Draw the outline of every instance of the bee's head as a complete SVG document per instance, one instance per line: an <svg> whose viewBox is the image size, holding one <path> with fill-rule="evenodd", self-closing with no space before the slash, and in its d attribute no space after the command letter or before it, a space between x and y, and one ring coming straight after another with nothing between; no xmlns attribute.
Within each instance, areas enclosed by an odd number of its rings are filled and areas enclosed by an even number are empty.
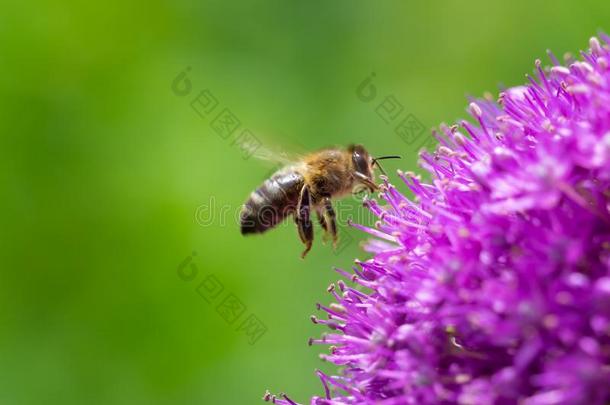
<svg viewBox="0 0 610 405"><path fill-rule="evenodd" d="M373 181L373 159L365 148L361 145L350 145L348 148L348 152L351 154L353 167L355 171L360 173Z"/></svg>
<svg viewBox="0 0 610 405"><path fill-rule="evenodd" d="M351 154L354 171L364 176L369 180L364 182L374 183L374 167L377 166L381 172L385 175L384 171L379 163L379 160L400 158L400 156L392 155L384 156L373 158L371 156L365 148L361 145L350 145L347 151ZM372 184L370 188L373 188Z"/></svg>

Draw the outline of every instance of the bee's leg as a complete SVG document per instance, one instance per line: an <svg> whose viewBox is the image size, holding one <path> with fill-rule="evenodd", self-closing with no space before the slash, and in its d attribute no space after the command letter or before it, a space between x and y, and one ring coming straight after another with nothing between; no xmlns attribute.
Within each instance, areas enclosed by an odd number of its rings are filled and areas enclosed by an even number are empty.
<svg viewBox="0 0 610 405"><path fill-rule="evenodd" d="M336 250L338 239L337 232L336 219L336 215L332 205L331 199L328 197L323 197L324 211L324 218L327 225L328 231L332 237L333 242L333 246Z"/></svg>
<svg viewBox="0 0 610 405"><path fill-rule="evenodd" d="M323 213L319 211L317 211L317 214L320 225L323 229L323 230L327 232L328 230L327 224Z"/></svg>
<svg viewBox="0 0 610 405"><path fill-rule="evenodd" d="M363 174L355 171L355 175L358 180L366 186L368 187L371 192L378 190L378 186L367 177Z"/></svg>
<svg viewBox="0 0 610 405"><path fill-rule="evenodd" d="M301 255L303 259L311 248L313 239L313 226L310 218L311 210L311 198L308 186L303 186L300 195L295 216L299 235L302 241L306 245L305 249Z"/></svg>
<svg viewBox="0 0 610 405"><path fill-rule="evenodd" d="M327 240L328 234L329 228L328 230L328 225L324 215L324 211L323 213L319 208L316 212L320 225L324 231L323 240L325 243Z"/></svg>

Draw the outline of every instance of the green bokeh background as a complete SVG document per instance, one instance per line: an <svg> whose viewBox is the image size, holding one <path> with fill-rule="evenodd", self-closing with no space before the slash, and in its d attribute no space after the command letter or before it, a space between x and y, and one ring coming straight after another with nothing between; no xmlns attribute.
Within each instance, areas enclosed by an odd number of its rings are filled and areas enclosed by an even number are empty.
<svg viewBox="0 0 610 405"><path fill-rule="evenodd" d="M355 142L366 144L374 154L400 153L404 161L387 161L387 169L416 169L416 150L402 141L374 110L386 95L392 95L427 128L465 116L466 97L520 83L548 47L559 55L586 47L590 36L610 22L610 6L601 1L417 2L379 1L235 1L37 2L7 1L0 16L0 180L2 186L0 312L0 404L257 404L266 389L289 392L298 401L323 392L313 369L332 369L317 357L321 349L307 347L307 339L324 331L309 321L317 302L330 302L326 286L338 278L332 266L349 267L355 257L367 257L359 250L360 232L340 227L354 239L337 254L318 240L306 261L298 258L302 248L293 226L284 226L262 237L242 238L234 219L236 209L271 170L216 134L209 125L214 116L200 118L188 104L198 91L209 89L219 101L218 109L227 107L267 145L300 151ZM211 273L224 284L223 296L232 291L248 309L241 319L230 325L197 292L197 286ZM251 312L265 324L268 332L253 345L235 327ZM356 97L356 87L373 71L378 99L366 104ZM173 79L188 66L193 93L180 98L170 90ZM177 276L177 266L194 251L198 273L195 281L185 282ZM348 199L345 206L369 221L355 201ZM221 221L221 206L230 207L225 221ZM214 199L215 212L204 210Z"/></svg>

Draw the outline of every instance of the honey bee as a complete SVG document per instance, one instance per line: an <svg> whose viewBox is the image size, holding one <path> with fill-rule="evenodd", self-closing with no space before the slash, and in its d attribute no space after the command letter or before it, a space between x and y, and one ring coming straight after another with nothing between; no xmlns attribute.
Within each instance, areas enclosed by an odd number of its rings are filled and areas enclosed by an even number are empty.
<svg viewBox="0 0 610 405"><path fill-rule="evenodd" d="M305 257L312 247L313 237L312 210L316 213L320 224L325 233L331 237L335 248L338 240L335 212L332 205L332 199L343 197L361 186L372 192L378 190L374 176L375 165L383 172L378 162L383 159L398 158L400 156L387 156L372 158L362 145L351 145L346 148L328 148L309 154L277 171L249 196L240 213L240 223L242 235L261 233L273 228L289 216L294 216L299 236L305 247L300 257Z"/></svg>

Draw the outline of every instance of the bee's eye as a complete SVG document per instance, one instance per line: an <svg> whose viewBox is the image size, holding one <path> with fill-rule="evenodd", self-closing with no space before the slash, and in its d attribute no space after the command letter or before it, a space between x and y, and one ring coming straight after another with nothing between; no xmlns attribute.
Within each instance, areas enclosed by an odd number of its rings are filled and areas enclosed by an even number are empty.
<svg viewBox="0 0 610 405"><path fill-rule="evenodd" d="M369 161L368 154L365 152L357 149L352 153L352 158L356 171L357 171L368 176L369 174Z"/></svg>

